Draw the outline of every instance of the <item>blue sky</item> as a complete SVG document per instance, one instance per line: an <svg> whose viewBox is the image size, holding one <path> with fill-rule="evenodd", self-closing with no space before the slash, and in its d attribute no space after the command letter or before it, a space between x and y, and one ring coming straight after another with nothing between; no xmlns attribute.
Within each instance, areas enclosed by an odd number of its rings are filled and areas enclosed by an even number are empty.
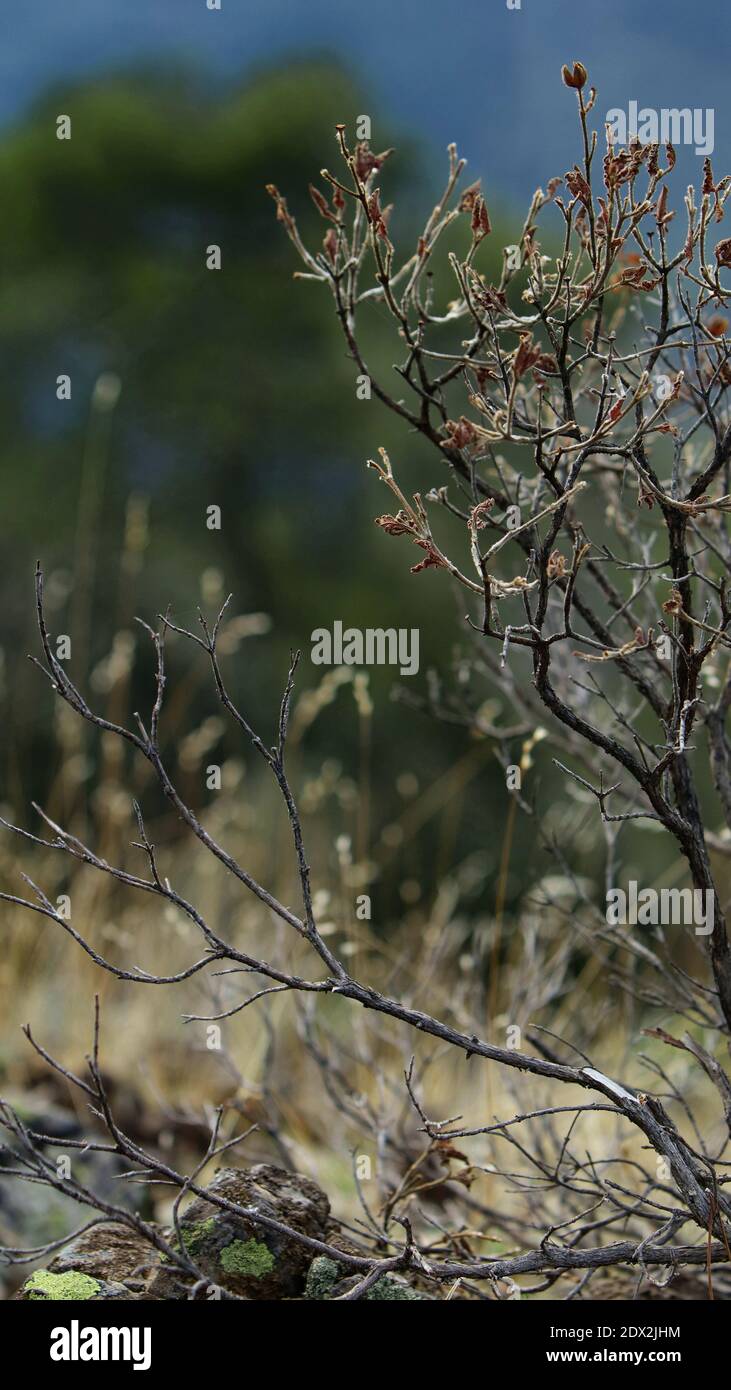
<svg viewBox="0 0 731 1390"><path fill-rule="evenodd" d="M190 61L206 70L216 82L236 80L263 64L309 53L332 53L361 78L372 98L375 138L387 144L393 124L412 129L427 145L442 149L455 138L474 171L512 200L523 202L549 172L564 172L575 135L573 100L557 80L562 62L581 57L599 89L599 115L634 98L647 107L714 107L717 174L730 160L731 101L728 80L731 7L716 0L622 0L521 0L521 10L508 10L506 0L232 0L222 0L221 12L208 12L205 0L27 0L15 5L5 0L6 31L0 51L0 121L14 120L47 85L139 61ZM699 159L680 150L680 172L684 180L699 173Z"/></svg>

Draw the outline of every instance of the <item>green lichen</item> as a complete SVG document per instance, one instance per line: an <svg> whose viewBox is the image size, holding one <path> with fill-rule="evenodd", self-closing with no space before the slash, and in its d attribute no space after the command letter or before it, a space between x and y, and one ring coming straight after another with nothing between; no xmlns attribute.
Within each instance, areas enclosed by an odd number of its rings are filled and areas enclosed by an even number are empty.
<svg viewBox="0 0 731 1390"><path fill-rule="evenodd" d="M58 1274L45 1270L38 1270L31 1275L24 1287L24 1291L30 1300L69 1301L90 1299L97 1295L101 1287L100 1281L76 1270Z"/></svg>
<svg viewBox="0 0 731 1390"><path fill-rule="evenodd" d="M187 1226L181 1226L182 1243L186 1251L192 1255L197 1251L207 1236L213 1233L216 1224L214 1216L201 1221L191 1223ZM162 1263L169 1263L169 1257L163 1253L160 1258ZM177 1252L180 1247L176 1240L172 1246Z"/></svg>
<svg viewBox="0 0 731 1390"><path fill-rule="evenodd" d="M214 1231L216 1222L213 1216L202 1221L194 1223L186 1227L181 1227L181 1234L184 1247L190 1253L195 1251L209 1234Z"/></svg>
<svg viewBox="0 0 731 1390"><path fill-rule="evenodd" d="M312 1300L327 1300L333 1297L335 1287L346 1275L346 1271L329 1257L318 1257L312 1262L306 1278L305 1297ZM408 1286L385 1275L364 1295L365 1301L424 1301L425 1297Z"/></svg>
<svg viewBox="0 0 731 1390"><path fill-rule="evenodd" d="M275 1264L275 1258L265 1243L259 1242L252 1238L246 1241L236 1240L224 1247L220 1255L220 1263L227 1273L256 1278L260 1278L271 1271Z"/></svg>
<svg viewBox="0 0 731 1390"><path fill-rule="evenodd" d="M393 1280L388 1276L383 1276L365 1296L366 1300L375 1301L424 1301L425 1296L406 1285Z"/></svg>
<svg viewBox="0 0 731 1390"><path fill-rule="evenodd" d="M328 1298L334 1286L342 1276L342 1271L339 1265L329 1257L321 1256L314 1259L307 1274L305 1290L305 1298L315 1300L324 1300Z"/></svg>

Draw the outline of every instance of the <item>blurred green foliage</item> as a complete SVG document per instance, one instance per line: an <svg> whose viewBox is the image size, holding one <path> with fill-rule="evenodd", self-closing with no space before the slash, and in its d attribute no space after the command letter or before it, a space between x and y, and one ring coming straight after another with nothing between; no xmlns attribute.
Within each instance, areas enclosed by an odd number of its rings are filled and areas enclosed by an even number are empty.
<svg viewBox="0 0 731 1390"><path fill-rule="evenodd" d="M265 78L221 101L213 101L189 79L152 76L98 81L62 98L72 117L72 140L55 139L56 106L51 96L25 125L7 136L0 148L5 214L0 234L3 278L0 314L4 369L0 397L6 451L2 497L19 549L29 542L65 564L76 524L84 441L94 382L103 371L117 373L123 388L113 425L108 468L97 515L106 568L120 540L129 489L145 490L152 498L156 578L189 583L192 567L210 562L210 538L201 527L203 505L214 501L225 507L222 553L237 579L262 575L265 601L277 570L256 550L294 542L301 538L274 525L262 535L252 516L263 500L284 502L282 492L311 461L332 460L352 433L341 350L318 296L291 290L291 251L276 227L263 184L271 178L304 193L308 172L319 168L336 119L355 111L355 93L338 73L314 67ZM205 270L205 247L216 241L223 249L223 273ZM55 379L61 371L73 377L72 402L56 402Z"/></svg>
<svg viewBox="0 0 731 1390"><path fill-rule="evenodd" d="M311 63L262 74L241 89L214 95L189 74L150 72L111 76L52 93L0 142L4 213L0 229L0 408L4 445L0 503L6 519L1 642L6 655L5 792L17 804L52 780L54 739L41 679L24 661L35 648L31 569L38 555L50 575L49 598L53 628L73 635L71 672L81 685L136 612L150 620L169 602L179 622L194 623L204 574L206 594L234 590L233 612L263 611L272 617L272 636L247 642L230 678L255 722L271 725L291 646L303 646L300 686L314 685L323 673L308 663L310 631L339 617L346 625L420 627L422 676L429 661L448 666L454 610L449 588L432 575L409 577L411 557L371 525L385 500L364 462L382 442L394 451L408 486L410 462L414 487L444 480L439 466L377 402L356 401L354 366L347 357L329 297L319 286L292 281L297 262L264 188L269 181L282 187L309 243L319 245L324 228L307 195L307 184L335 155L334 124L352 124L368 102L346 76L327 64ZM375 790L388 798L395 774L410 767L429 783L464 749L463 736L386 703L394 671L370 672L376 702ZM340 698L311 734L314 754L339 756L347 768L361 756L354 703ZM374 145L401 144L389 167L388 198L419 184L418 158L393 130L373 130ZM374 368L389 372L398 348L391 326L376 319L367 349ZM400 212L400 226L414 230L435 197L433 181ZM135 697L147 707L149 660L135 676ZM205 250L213 242L222 247L222 272L205 269ZM207 530L205 508L214 502L223 508L222 531ZM63 372L72 378L71 401L58 401L55 380ZM55 138L60 112L72 117L71 140ZM201 716L214 699L201 687L195 712Z"/></svg>

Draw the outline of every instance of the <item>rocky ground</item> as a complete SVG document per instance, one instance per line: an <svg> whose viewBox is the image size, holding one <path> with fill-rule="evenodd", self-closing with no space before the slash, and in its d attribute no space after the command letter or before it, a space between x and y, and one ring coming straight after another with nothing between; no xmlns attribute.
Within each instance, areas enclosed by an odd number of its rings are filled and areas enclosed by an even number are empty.
<svg viewBox="0 0 731 1390"><path fill-rule="evenodd" d="M156 1228L178 1250L181 1243L194 1262L198 1275L180 1269L143 1234L119 1223L101 1222L79 1236L44 1267L34 1271L13 1297L25 1300L183 1300L198 1296L204 1299L229 1293L246 1300L336 1299L349 1291L362 1277L327 1256L315 1254L290 1236L254 1223L200 1196L189 1205L180 1220L179 1230ZM308 1236L353 1253L357 1248L341 1236L338 1225L331 1218L328 1196L311 1180L264 1163L248 1169L222 1168L206 1189L211 1195L254 1210ZM419 1300L430 1297L403 1277L389 1274L383 1277L364 1294L368 1300Z"/></svg>

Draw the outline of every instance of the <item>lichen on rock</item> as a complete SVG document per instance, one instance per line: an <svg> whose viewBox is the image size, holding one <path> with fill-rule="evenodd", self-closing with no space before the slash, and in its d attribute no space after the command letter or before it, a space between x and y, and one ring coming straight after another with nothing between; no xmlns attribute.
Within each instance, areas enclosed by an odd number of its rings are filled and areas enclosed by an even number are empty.
<svg viewBox="0 0 731 1390"><path fill-rule="evenodd" d="M34 1298L113 1300L126 1300L147 1296L147 1282L153 1269L157 1267L157 1256L153 1247L143 1234L120 1222L100 1222L74 1238L50 1263L46 1269L35 1271L14 1297L22 1300Z"/></svg>
<svg viewBox="0 0 731 1390"><path fill-rule="evenodd" d="M268 1247L264 1242L251 1239L245 1242L238 1240L233 1242L221 1251L220 1262L225 1272L246 1275L256 1278L261 1278L274 1268L275 1259Z"/></svg>
<svg viewBox="0 0 731 1390"><path fill-rule="evenodd" d="M203 1221L190 1223L180 1228L180 1233L183 1247L190 1255L194 1255L196 1250L204 1240L206 1236L212 1234L215 1225L213 1217ZM163 1253L159 1256L161 1263L169 1263L169 1257ZM177 1239L172 1239L170 1243L176 1251L180 1249Z"/></svg>
<svg viewBox="0 0 731 1390"><path fill-rule="evenodd" d="M24 1294L28 1299L56 1301L81 1300L93 1298L99 1291L101 1287L100 1281L84 1273L74 1270L63 1273L57 1273L45 1269L35 1271L24 1284Z"/></svg>
<svg viewBox="0 0 731 1390"><path fill-rule="evenodd" d="M189 1252L193 1252L198 1245L204 1240L206 1236L211 1234L215 1225L214 1217L211 1217L206 1220L196 1223L190 1224L184 1228L181 1227L181 1236L184 1247Z"/></svg>
<svg viewBox="0 0 731 1390"><path fill-rule="evenodd" d="M60 1272L49 1268L36 1270L13 1297L21 1301L122 1301L134 1299L135 1295L122 1283L113 1279L97 1278L76 1269L70 1269Z"/></svg>
<svg viewBox="0 0 731 1390"><path fill-rule="evenodd" d="M204 1195L193 1200L178 1222L183 1245L203 1277L244 1299L269 1300L301 1297L312 1252L289 1235L222 1207ZM267 1164L258 1164L249 1169L222 1168L214 1177L206 1193L284 1225L311 1238L323 1239L329 1215L329 1201L321 1189L307 1178ZM161 1299L184 1299L194 1278L168 1262L161 1262L150 1287L150 1297ZM170 1233L168 1238L174 1243L178 1234Z"/></svg>
<svg viewBox="0 0 731 1390"><path fill-rule="evenodd" d="M318 1256L313 1261L308 1272L305 1287L305 1298L312 1300L325 1300L330 1298L333 1289L342 1276L341 1267L333 1260L326 1256Z"/></svg>
<svg viewBox="0 0 731 1390"><path fill-rule="evenodd" d="M196 1269L186 1270L156 1249L149 1227L138 1230L132 1222L100 1222L77 1236L43 1269L36 1270L13 1297L24 1300L185 1300L200 1277L244 1300L334 1300L353 1290L363 1278L362 1272L329 1256L313 1256L312 1250L276 1225L325 1243L343 1254L363 1255L330 1216L329 1202L323 1191L310 1179L264 1163L248 1169L220 1169L202 1196L196 1198L181 1215L175 1227L164 1232L170 1249L186 1252ZM400 1275L386 1274L365 1293L364 1301L423 1301L432 1298ZM219 1205L216 1200L245 1209L246 1215Z"/></svg>
<svg viewBox="0 0 731 1390"><path fill-rule="evenodd" d="M345 1268L329 1257L319 1255L313 1261L308 1272L305 1289L305 1298L312 1300L325 1301L337 1298L353 1289L362 1278L362 1273L348 1274ZM429 1301L428 1295L422 1294L404 1282L390 1275L384 1275L363 1296L364 1301Z"/></svg>

